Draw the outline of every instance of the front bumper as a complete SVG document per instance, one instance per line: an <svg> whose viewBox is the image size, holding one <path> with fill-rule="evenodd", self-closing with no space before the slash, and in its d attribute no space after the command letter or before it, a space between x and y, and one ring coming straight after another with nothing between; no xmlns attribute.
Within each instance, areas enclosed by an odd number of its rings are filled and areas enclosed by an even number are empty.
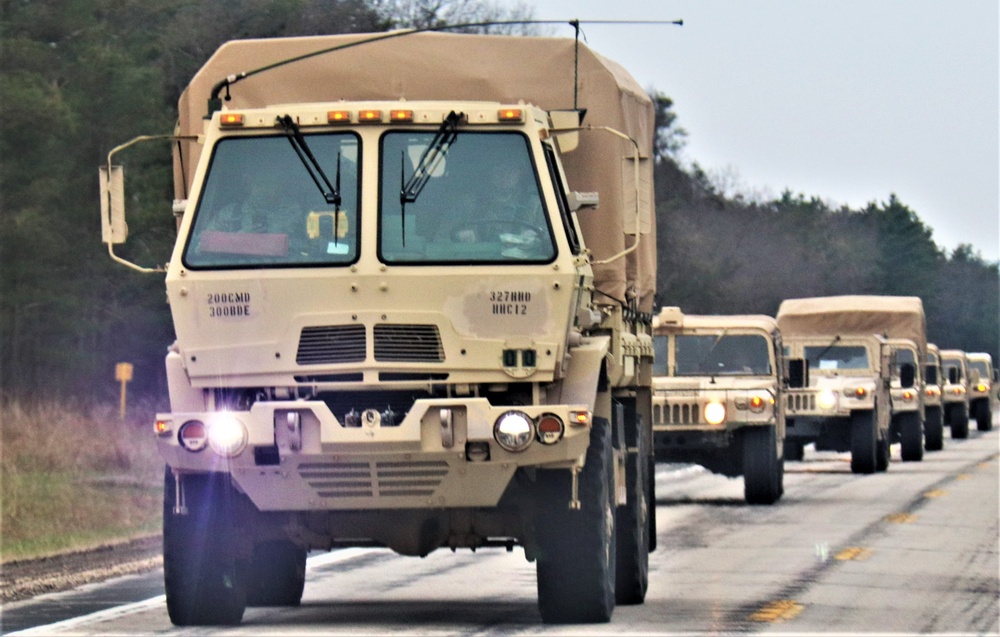
<svg viewBox="0 0 1000 637"><path fill-rule="evenodd" d="M175 413L158 415L158 452L174 470L185 472L228 471L237 487L262 511L300 511L445 507L495 507L516 470L521 467L562 468L582 466L588 444L591 419L586 405L493 406L484 398L467 399L419 399L396 426L384 426L375 418L362 418L359 426L345 427L322 401L279 401L257 402L247 411L227 413L245 426L246 444L241 452L231 457L222 456L208 446L196 453L183 448L178 441L179 427L194 419L209 424L220 413ZM493 426L499 416L513 408L535 418L543 414L556 414L565 424L564 435L557 443L546 445L536 440L523 452L506 452L494 439ZM571 425L571 412L587 412L586 424Z"/></svg>

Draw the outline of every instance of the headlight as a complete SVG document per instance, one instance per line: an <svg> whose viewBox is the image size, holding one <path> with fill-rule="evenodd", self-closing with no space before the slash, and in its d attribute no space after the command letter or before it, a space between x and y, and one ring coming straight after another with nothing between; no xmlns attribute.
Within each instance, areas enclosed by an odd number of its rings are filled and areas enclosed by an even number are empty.
<svg viewBox="0 0 1000 637"><path fill-rule="evenodd" d="M835 393L829 390L822 390L817 397L817 404L821 409L828 410L834 409L837 403L837 399Z"/></svg>
<svg viewBox="0 0 1000 637"><path fill-rule="evenodd" d="M219 413L211 421L208 426L208 442L212 449L218 454L225 457L233 457L242 452L246 445L248 434L245 426L237 417L229 413Z"/></svg>
<svg viewBox="0 0 1000 637"><path fill-rule="evenodd" d="M494 424L494 437L498 444L504 449L511 452L522 452L530 445L535 434L535 424L527 414L517 411L509 411L501 415Z"/></svg>
<svg viewBox="0 0 1000 637"><path fill-rule="evenodd" d="M706 422L713 425L717 425L725 421L726 415L726 408L722 403L714 401L706 404L704 408L704 415Z"/></svg>
<svg viewBox="0 0 1000 637"><path fill-rule="evenodd" d="M750 410L754 413L761 413L764 409L767 403L770 402L773 404L773 399L766 399L762 396L756 395L751 398L749 402Z"/></svg>
<svg viewBox="0 0 1000 637"><path fill-rule="evenodd" d="M989 390L989 386L985 384L982 383L978 383L976 387L976 391L983 393L987 392Z"/></svg>

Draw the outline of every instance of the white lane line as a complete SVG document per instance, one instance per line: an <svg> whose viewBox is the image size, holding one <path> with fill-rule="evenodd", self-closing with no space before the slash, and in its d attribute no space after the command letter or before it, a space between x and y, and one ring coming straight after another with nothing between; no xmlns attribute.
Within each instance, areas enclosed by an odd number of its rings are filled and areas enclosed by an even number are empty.
<svg viewBox="0 0 1000 637"><path fill-rule="evenodd" d="M90 614L72 618L46 625L39 626L6 634L10 637L49 635L55 632L77 628L88 624L118 619L130 615L158 608L164 608L166 603L166 595L161 595L149 599L98 611ZM376 548L346 548L308 558L306 565L307 571L324 566L348 560L381 550Z"/></svg>

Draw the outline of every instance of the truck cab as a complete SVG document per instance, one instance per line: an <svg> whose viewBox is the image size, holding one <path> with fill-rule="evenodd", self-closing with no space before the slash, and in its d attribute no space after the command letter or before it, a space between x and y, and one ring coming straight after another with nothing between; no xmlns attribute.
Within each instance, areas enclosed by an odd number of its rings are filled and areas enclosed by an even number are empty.
<svg viewBox="0 0 1000 637"><path fill-rule="evenodd" d="M724 316L685 315L676 307L664 307L654 321L653 433L656 458L661 461L697 463L714 472L732 477L743 476L745 501L754 504L773 504L783 493L783 446L785 434L783 391L785 382L780 335L773 317L754 315Z"/></svg>
<svg viewBox="0 0 1000 637"><path fill-rule="evenodd" d="M943 375L940 360L940 354L938 346L933 343L928 343L923 376L923 395L925 430L925 449L930 452L943 449L943 438L944 418L942 396L942 389Z"/></svg>
<svg viewBox="0 0 1000 637"><path fill-rule="evenodd" d="M970 412L969 405L969 375L967 357L965 351L953 349L940 350L942 368L944 377L943 395L942 399L944 407L945 421L950 428L952 438L963 439L968 437Z"/></svg>

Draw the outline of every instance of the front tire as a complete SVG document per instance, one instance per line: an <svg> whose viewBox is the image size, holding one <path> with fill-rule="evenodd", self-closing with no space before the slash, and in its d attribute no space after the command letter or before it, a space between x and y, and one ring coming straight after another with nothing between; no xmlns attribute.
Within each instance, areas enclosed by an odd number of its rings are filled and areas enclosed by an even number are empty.
<svg viewBox="0 0 1000 637"><path fill-rule="evenodd" d="M967 407L964 403L954 404L948 406L947 418L951 431L951 437L954 439L964 439L968 438L969 430L969 419Z"/></svg>
<svg viewBox="0 0 1000 637"><path fill-rule="evenodd" d="M851 469L853 473L870 474L875 472L877 463L876 456L878 449L878 436L877 425L874 411L855 411L851 413Z"/></svg>
<svg viewBox="0 0 1000 637"><path fill-rule="evenodd" d="M584 467L579 474L580 510L568 510L567 498L571 492L570 477L566 471L540 471L538 480L541 500L537 523L539 550L537 562L537 584L539 609L544 623L605 623L610 621L615 605L616 549L614 497L614 460L610 427L606 419L594 418Z"/></svg>
<svg viewBox="0 0 1000 637"><path fill-rule="evenodd" d="M173 473L168 467L165 473L163 519L163 548L164 580L168 613L172 623L178 626L233 625L240 623L246 606L245 563L238 555L238 536L234 517L237 509L236 495L226 474L190 474L182 477L183 492L187 510L186 516L175 513L176 485Z"/></svg>
<svg viewBox="0 0 1000 637"><path fill-rule="evenodd" d="M943 432L944 426L943 411L941 407L928 407L925 413L925 449L928 451L937 451L943 449Z"/></svg>
<svg viewBox="0 0 1000 637"><path fill-rule="evenodd" d="M778 455L775 427L773 426L746 427L742 430L744 455L743 464L745 501L750 504L772 504L781 498L783 483L783 459Z"/></svg>
<svg viewBox="0 0 1000 637"><path fill-rule="evenodd" d="M275 540L259 543L255 546L248 581L247 606L289 607L299 605L304 591L306 556L306 551L287 540Z"/></svg>
<svg viewBox="0 0 1000 637"><path fill-rule="evenodd" d="M978 431L990 431L993 427L991 406L987 398L979 403L976 409L975 415Z"/></svg>
<svg viewBox="0 0 1000 637"><path fill-rule="evenodd" d="M903 461L921 461L923 458L924 447L923 434L919 412L906 412L897 415L899 425L901 448L901 456Z"/></svg>

